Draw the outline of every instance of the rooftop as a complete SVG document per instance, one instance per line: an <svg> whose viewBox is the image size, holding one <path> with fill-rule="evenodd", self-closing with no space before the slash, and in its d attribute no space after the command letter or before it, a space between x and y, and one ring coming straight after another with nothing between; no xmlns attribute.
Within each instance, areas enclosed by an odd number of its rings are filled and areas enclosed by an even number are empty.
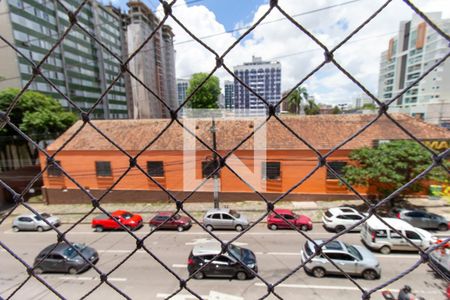
<svg viewBox="0 0 450 300"><path fill-rule="evenodd" d="M342 143L375 118L377 115L350 114L348 115L280 116L281 120L298 135L318 150L328 150ZM92 124L122 148L128 151L137 151L143 149L160 134L171 121L170 119L143 119L139 120L91 120ZM83 125L83 121L78 121L46 148L50 151L55 151L63 145L68 142L63 151L93 151L118 150L115 146L97 132L91 125L87 124L82 129L73 139L69 141L70 137ZM231 150L254 131L265 119L260 117L235 119L216 119L216 137L218 150ZM371 147L376 140L410 139L407 135L390 120L383 115L365 131L344 145L340 149L356 149L366 146ZM308 150L308 146L297 138L276 119L272 118L268 121L266 128L266 150ZM183 140L191 139L191 143L196 143L196 150L206 150L207 148L197 141L184 129L174 121L167 130L150 146L148 150L183 150ZM450 139L450 131L403 114L392 114L393 118L419 139ZM212 147L211 119L180 119L181 123L192 131L206 144ZM252 150L256 147L262 147L261 138L257 136L255 146L253 136L240 146L238 150Z"/></svg>

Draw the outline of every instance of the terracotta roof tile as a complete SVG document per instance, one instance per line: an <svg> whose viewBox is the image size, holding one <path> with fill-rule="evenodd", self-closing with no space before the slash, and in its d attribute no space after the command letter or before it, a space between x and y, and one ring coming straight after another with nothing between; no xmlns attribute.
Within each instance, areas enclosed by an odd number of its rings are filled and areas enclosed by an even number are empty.
<svg viewBox="0 0 450 300"><path fill-rule="evenodd" d="M281 116L281 118L290 128L312 145L318 149L330 149L344 141L377 116L375 115L354 115ZM166 119L148 119L144 120L95 120L91 122L125 150L141 150L160 133L170 121ZM229 150L236 146L260 124L264 119L260 118L244 118L242 119L217 119L217 147L221 150ZM383 116L367 130L343 146L342 149L352 149L373 145L373 141L379 139L405 139L410 138L390 120ZM307 149L306 145L300 141L279 122L273 118L267 124L267 149ZM432 125L403 114L391 114L392 117L420 139L450 139L450 132L446 129ZM116 148L90 126L86 125L78 135L66 145L65 150L115 150ZM149 149L154 150L183 150L184 129L174 122L169 128ZM192 128L203 141L212 147L211 119L195 119L195 124ZM56 150L82 125L82 121L78 121L48 147L48 150ZM252 138L238 148L242 150L253 150L253 138ZM197 142L197 149L205 148ZM189 121L182 120L187 127Z"/></svg>

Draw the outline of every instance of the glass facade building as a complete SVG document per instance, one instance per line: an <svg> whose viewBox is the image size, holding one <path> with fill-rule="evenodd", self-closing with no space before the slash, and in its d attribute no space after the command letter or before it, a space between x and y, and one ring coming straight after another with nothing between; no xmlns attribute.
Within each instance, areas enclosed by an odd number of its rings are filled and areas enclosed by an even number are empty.
<svg viewBox="0 0 450 300"><path fill-rule="evenodd" d="M84 110L89 110L120 73L120 64L118 60L75 24L61 43L57 45L50 55L41 66L41 72L64 94ZM8 12L1 16L0 22L2 23L1 34L14 44L23 55L34 62L39 63L58 41L70 25L67 14L63 7L55 1L35 0L6 0L0 6L2 12ZM105 7L94 1L88 1L77 16L77 20L82 28L93 35L118 57L122 57L123 32L122 19L111 7ZM0 88L14 87L23 88L32 77L32 66L24 57L6 46L1 48L0 52L4 58L10 59L9 68L0 68ZM124 80L121 76L93 112L92 117L97 119L128 118L128 107ZM41 77L37 76L32 82L29 89L38 91L50 95L59 100L63 107L74 111L74 107ZM78 0L61 0L65 7L71 11L75 11L82 1Z"/></svg>

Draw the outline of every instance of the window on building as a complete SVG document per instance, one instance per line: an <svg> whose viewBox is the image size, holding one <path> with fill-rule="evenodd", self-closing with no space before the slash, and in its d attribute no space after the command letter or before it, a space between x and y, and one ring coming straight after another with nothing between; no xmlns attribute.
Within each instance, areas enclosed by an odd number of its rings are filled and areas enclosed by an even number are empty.
<svg viewBox="0 0 450 300"><path fill-rule="evenodd" d="M57 167L53 164L50 164L47 170L48 176L53 177L58 177L63 176L63 172ZM55 160L55 163L61 166L61 162L59 160Z"/></svg>
<svg viewBox="0 0 450 300"><path fill-rule="evenodd" d="M156 177L164 177L164 170L163 161L147 161L147 172L149 176Z"/></svg>
<svg viewBox="0 0 450 300"><path fill-rule="evenodd" d="M218 165L217 161L215 160L210 160L206 161L202 161L202 177L205 178L209 176L211 174L217 169ZM218 173L217 175L219 175Z"/></svg>
<svg viewBox="0 0 450 300"><path fill-rule="evenodd" d="M280 179L280 162L262 162L262 178L265 179Z"/></svg>
<svg viewBox="0 0 450 300"><path fill-rule="evenodd" d="M112 176L111 163L108 161L97 161L95 162L96 168L96 175L99 176L105 177L110 176Z"/></svg>
<svg viewBox="0 0 450 300"><path fill-rule="evenodd" d="M346 162L336 161L331 161L333 162L328 162L328 165L339 175L343 175L343 169L346 165L347 164ZM328 168L327 171L327 179L337 179L337 178Z"/></svg>

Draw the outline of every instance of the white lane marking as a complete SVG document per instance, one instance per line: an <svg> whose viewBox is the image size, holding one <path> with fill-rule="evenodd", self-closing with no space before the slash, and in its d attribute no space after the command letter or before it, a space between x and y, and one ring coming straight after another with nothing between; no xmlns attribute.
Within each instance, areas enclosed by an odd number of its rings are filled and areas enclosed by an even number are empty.
<svg viewBox="0 0 450 300"><path fill-rule="evenodd" d="M194 240L190 242L186 242L185 245L194 245L201 244L212 241L212 239L210 238L200 238L198 239L194 239ZM237 242L233 242L234 245L239 246L244 246L248 245L247 243Z"/></svg>
<svg viewBox="0 0 450 300"><path fill-rule="evenodd" d="M58 277L58 279L64 280L83 281L88 281L95 280L93 281L98 281L101 279L98 277L83 277L79 276L79 277L66 276ZM108 277L108 281L114 282L114 281L118 282L122 282L127 281L127 278L122 278ZM46 279L50 278L51 277L46 277Z"/></svg>
<svg viewBox="0 0 450 300"><path fill-rule="evenodd" d="M177 294L177 295L171 298L171 299L176 300L182 300L193 299L197 299L197 297L190 294ZM172 294L164 293L157 293L156 297L159 298L167 298ZM208 299L208 295L201 295L199 296L203 299Z"/></svg>
<svg viewBox="0 0 450 300"><path fill-rule="evenodd" d="M409 254L404 255L400 254L394 254L386 255L378 254L374 254L376 257L381 258L391 258L395 259L400 258L417 259L420 257L417 255L413 254L407 255ZM300 252L253 252L257 255L268 255L287 256L300 256Z"/></svg>
<svg viewBox="0 0 450 300"><path fill-rule="evenodd" d="M67 234L80 235L91 235L112 234L116 235L121 234L129 234L128 232L122 231L108 231L100 233L101 232L87 231L71 231ZM204 231L194 231L180 232L182 233L176 231L172 232L166 231L158 231L153 234L160 235L190 235L209 235L209 233ZM278 232L268 231L266 232L248 232L244 234L247 235L297 235L301 236L297 231ZM2 232L5 234L10 234L23 235L28 234L51 235L56 235L56 232L51 230L43 232L25 231L17 233L10 230ZM323 235L331 237L332 233L324 232L308 232L308 236L321 236ZM228 232L214 231L213 233L217 235L237 235L239 232L232 231ZM150 232L138 231L134 231L133 234L140 236L145 236Z"/></svg>
<svg viewBox="0 0 450 300"><path fill-rule="evenodd" d="M128 254L126 253L130 253L134 250L123 250L119 249L115 250L114 249L111 249L107 250L97 250L98 253L124 253ZM135 252L140 254L144 253L148 253L146 251L142 250L138 250Z"/></svg>
<svg viewBox="0 0 450 300"><path fill-rule="evenodd" d="M319 289L336 290L340 290L355 291L360 292L360 289L354 286L342 286L318 285L296 284L285 284L283 283L276 286L277 287L293 288L304 289ZM442 294L442 292L441 291L419 290L414 290L415 295L416 294ZM265 287L267 286L263 283L258 283L260 282L254 284L256 285L254 286ZM390 288L386 290L388 290L392 292L397 293L399 292L399 289L390 289Z"/></svg>
<svg viewBox="0 0 450 300"><path fill-rule="evenodd" d="M185 264L173 264L172 267L175 268L187 268L187 265Z"/></svg>
<svg viewBox="0 0 450 300"><path fill-rule="evenodd" d="M352 286L337 286L313 285L293 284L280 284L276 286L279 287L293 288L306 289L319 289L338 290L361 291L356 287ZM266 287L266 285L262 283L255 283L255 286L262 286Z"/></svg>

